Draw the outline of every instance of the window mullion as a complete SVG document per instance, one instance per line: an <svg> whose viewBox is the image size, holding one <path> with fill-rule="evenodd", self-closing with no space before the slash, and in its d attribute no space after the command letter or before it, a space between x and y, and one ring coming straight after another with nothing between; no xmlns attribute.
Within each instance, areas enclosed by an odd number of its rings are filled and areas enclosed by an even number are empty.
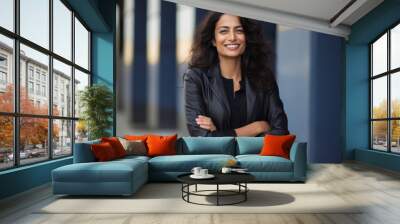
<svg viewBox="0 0 400 224"><path fill-rule="evenodd" d="M71 21L72 25L72 33L71 31L72 39L71 37L72 45L71 53L72 57L72 62L73 66L71 67L72 71L71 75L71 88L72 94L71 117L75 118L75 23L74 19L75 17L75 13L76 12L72 11ZM74 154L75 132L76 121L74 120L73 119L71 126L72 124L71 137L71 145L72 155Z"/></svg>
<svg viewBox="0 0 400 224"><path fill-rule="evenodd" d="M20 97L20 76L19 78L20 70L20 46L19 39L15 37L14 42L14 61L13 65L14 77L14 110L15 114L20 114L20 107L19 103ZM14 136L13 134L14 142L14 166L19 166L20 162L20 155L19 151L20 147L19 148L20 142L20 118L14 115ZM20 32L20 13L19 15L20 7L20 0L14 0L14 30L18 36Z"/></svg>
<svg viewBox="0 0 400 224"><path fill-rule="evenodd" d="M48 83L49 83L48 87L49 95L48 93L49 103L49 108L48 112L50 117L49 116L48 123L48 140L49 144L48 145L49 159L53 159L53 121L52 117L53 115L53 95L52 91L53 87L53 59L52 55L49 55L49 64L48 79ZM50 52L53 52L53 0L49 0L49 48Z"/></svg>
<svg viewBox="0 0 400 224"><path fill-rule="evenodd" d="M369 141L370 149L373 149L373 120L372 122L373 116L373 78L372 80L373 73L372 75L373 69L373 46L371 43L370 48L370 55L369 59L370 63L369 70L370 68L369 75L369 98L369 119L370 117L369 130L370 132L369 139L370 137Z"/></svg>
<svg viewBox="0 0 400 224"><path fill-rule="evenodd" d="M388 118L389 118L393 117L391 115L391 74L390 72L387 76L387 103L387 108L388 112L387 113ZM387 33L387 71L391 70L390 69L390 59L391 61L390 54L390 28L389 31ZM388 152L391 152L391 121L392 120L388 119L387 126L388 145Z"/></svg>

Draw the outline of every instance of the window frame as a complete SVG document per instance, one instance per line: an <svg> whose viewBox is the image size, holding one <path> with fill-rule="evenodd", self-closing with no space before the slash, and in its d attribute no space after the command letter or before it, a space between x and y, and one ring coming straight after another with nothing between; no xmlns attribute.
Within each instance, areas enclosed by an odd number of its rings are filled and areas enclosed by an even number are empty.
<svg viewBox="0 0 400 224"><path fill-rule="evenodd" d="M391 121L400 121L400 117L392 117L391 104L391 87L391 83L392 75L394 75L400 71L400 67L391 69L391 30L397 26L400 26L400 21L396 21L396 22L386 29L370 42L368 43L369 53L369 76L368 80L369 84L369 149L373 151L377 151L382 152L399 155L400 152L393 152L392 150ZM373 82L374 80L382 77L386 77L387 97L387 104L386 106L387 114L386 118L373 118ZM387 64L386 71L379 74L373 75L373 44L378 40L385 35L387 33ZM386 151L381 150L374 148L373 140L373 125L372 125L374 121L387 121L386 128L387 135L386 142Z"/></svg>
<svg viewBox="0 0 400 224"><path fill-rule="evenodd" d="M45 162L47 161L56 160L68 157L73 156L75 139L75 130L76 122L80 118L75 116L75 109L73 106L70 116L59 116L53 115L53 58L71 67L71 81L72 85L71 90L72 95L71 104L74 105L75 101L75 90L74 86L75 78L75 68L89 76L89 81L88 86L92 86L92 68L91 53L92 45L91 41L92 35L92 31L84 21L72 8L65 0L59 0L67 9L71 11L71 16L70 20L71 24L71 59L67 59L53 51L53 26L54 22L53 13L53 0L48 0L49 6L49 48L47 49L27 39L20 35L20 0L13 0L14 19L14 32L0 26L0 35L13 39L13 59L12 68L14 80L14 108L13 112L4 112L0 111L0 116L12 117L13 121L13 153L14 157L13 166L0 168L0 172L17 168ZM48 97L48 111L46 115L20 113L20 45L22 44L48 56L48 81L45 87L49 94L45 93ZM19 143L20 139L20 119L25 117L28 118L43 118L47 119L48 125L47 147L48 155L41 160L36 162L21 164L20 157ZM53 143L53 123L57 120L71 121L71 153L67 155L57 156L53 155L54 150ZM75 18L81 23L88 32L88 70L75 63ZM36 68L33 71L33 84L42 83L41 72L36 83ZM26 81L31 81L29 71L26 74ZM27 64L27 72L29 69L29 64Z"/></svg>

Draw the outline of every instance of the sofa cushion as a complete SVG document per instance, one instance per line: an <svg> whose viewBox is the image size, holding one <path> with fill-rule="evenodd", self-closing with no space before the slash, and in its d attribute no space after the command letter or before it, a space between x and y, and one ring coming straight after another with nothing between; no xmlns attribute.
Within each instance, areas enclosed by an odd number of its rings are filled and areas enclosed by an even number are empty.
<svg viewBox="0 0 400 224"><path fill-rule="evenodd" d="M236 159L230 155L225 155L207 154L205 155L185 155L163 156L155 157L149 160L149 170L153 172L156 171L171 172L169 171L180 172L191 172L192 167L202 167L208 169L212 172L218 171L226 164L229 159Z"/></svg>
<svg viewBox="0 0 400 224"><path fill-rule="evenodd" d="M134 172L142 172L147 169L143 168L147 166L146 162L138 159L132 159L130 160L119 160L104 162L79 163L67 165L56 169L52 171L53 181L62 182L128 182L132 181L132 177Z"/></svg>
<svg viewBox="0 0 400 224"><path fill-rule="evenodd" d="M235 151L235 143L233 137L182 137L177 147L178 149L178 154L196 155L203 154L219 154L234 155Z"/></svg>
<svg viewBox="0 0 400 224"><path fill-rule="evenodd" d="M259 154L263 146L264 142L264 137L238 137L236 138L237 144L236 151L236 155L251 154Z"/></svg>
<svg viewBox="0 0 400 224"><path fill-rule="evenodd" d="M114 151L117 158L121 158L126 156L126 152L123 146L117 137L104 137L100 139L102 140L100 141L104 142L108 142L112 147Z"/></svg>
<svg viewBox="0 0 400 224"><path fill-rule="evenodd" d="M98 138L98 140L89 141L85 142L75 143L74 151L73 156L73 162L76 163L94 162L97 160L96 159L92 151L91 150L91 145L94 144L98 144L101 142Z"/></svg>
<svg viewBox="0 0 400 224"><path fill-rule="evenodd" d="M93 144L91 145L91 149L96 159L96 160L101 162L113 160L119 157L115 154L115 151L110 143L106 142L104 142L97 144Z"/></svg>
<svg viewBox="0 0 400 224"><path fill-rule="evenodd" d="M133 155L129 155L131 156L126 156L126 157L115 160L112 162L125 162L129 163L129 162L137 160L139 161L148 162L148 160L151 158L146 156Z"/></svg>
<svg viewBox="0 0 400 224"><path fill-rule="evenodd" d="M127 156L130 155L139 155L143 156L147 155L147 149L145 144L146 143L140 140L128 140L120 137L118 138L124 148L125 151Z"/></svg>
<svg viewBox="0 0 400 224"><path fill-rule="evenodd" d="M292 172L293 170L293 165L292 161L281 157L273 156L248 155L239 155L235 157L238 161L241 168L247 168L249 172Z"/></svg>

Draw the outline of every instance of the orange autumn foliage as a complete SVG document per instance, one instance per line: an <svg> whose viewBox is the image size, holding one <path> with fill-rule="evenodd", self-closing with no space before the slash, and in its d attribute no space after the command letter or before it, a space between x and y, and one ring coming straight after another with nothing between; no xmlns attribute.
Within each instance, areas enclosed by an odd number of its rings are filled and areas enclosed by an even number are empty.
<svg viewBox="0 0 400 224"><path fill-rule="evenodd" d="M48 118L43 118L21 117L20 120L20 148L23 149L25 145L36 144L46 144L48 137ZM20 109L22 114L33 114L48 115L48 108L47 104L34 105L34 103L30 100L27 92L24 87L20 87ZM13 116L0 116L0 146L3 147L8 148L13 146ZM8 112L13 113L14 101L13 93L14 95L13 85L8 85L5 93L0 93L0 111L4 112ZM53 127L53 138L57 138L59 134L59 128L56 124ZM53 111L55 114L59 114L59 111L57 109Z"/></svg>

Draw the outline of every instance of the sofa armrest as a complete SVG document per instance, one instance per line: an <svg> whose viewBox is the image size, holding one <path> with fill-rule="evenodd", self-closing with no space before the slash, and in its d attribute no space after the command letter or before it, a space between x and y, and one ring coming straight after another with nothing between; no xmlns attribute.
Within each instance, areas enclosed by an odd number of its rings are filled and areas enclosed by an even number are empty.
<svg viewBox="0 0 400 224"><path fill-rule="evenodd" d="M307 143L303 142L294 142L292 146L290 152L290 160L293 162L294 168L293 174L294 173L293 177L295 181L304 181L306 180L307 168Z"/></svg>
<svg viewBox="0 0 400 224"><path fill-rule="evenodd" d="M92 141L84 142L80 143L76 143L74 144L73 163L78 163L95 162L96 160L91 150L91 145L100 143L100 141L99 140L96 140Z"/></svg>

